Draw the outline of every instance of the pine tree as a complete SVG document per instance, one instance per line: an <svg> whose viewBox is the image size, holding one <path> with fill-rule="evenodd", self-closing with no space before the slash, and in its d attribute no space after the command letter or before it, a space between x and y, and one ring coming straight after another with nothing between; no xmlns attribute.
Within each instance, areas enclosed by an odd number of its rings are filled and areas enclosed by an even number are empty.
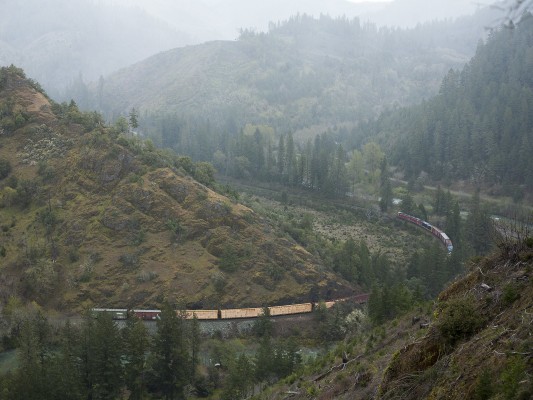
<svg viewBox="0 0 533 400"><path fill-rule="evenodd" d="M184 388L188 380L189 374L187 369L189 364L187 350L185 345L183 321L169 304L165 303L161 309L160 319L157 322L157 334L154 336L152 350L152 367L154 378L153 384L159 389L163 397L168 400L179 400L184 398Z"/></svg>
<svg viewBox="0 0 533 400"><path fill-rule="evenodd" d="M134 130L139 126L138 123L138 117L137 112L135 108L132 108L129 114L129 126L132 132Z"/></svg>
<svg viewBox="0 0 533 400"><path fill-rule="evenodd" d="M477 190L472 199L472 204L470 213L467 218L466 223L466 237L475 254L480 255L486 254L493 247L493 229L491 220L489 214L483 207L480 202L479 190Z"/></svg>
<svg viewBox="0 0 533 400"><path fill-rule="evenodd" d="M125 382L127 387L130 392L130 400L140 400L145 398L147 390L146 374L148 370L147 361L147 356L150 342L147 330L143 322L131 314L122 333L124 348L124 356Z"/></svg>
<svg viewBox="0 0 533 400"><path fill-rule="evenodd" d="M89 340L93 341L92 345L93 353L93 361L91 374L93 378L93 384L90 390L94 399L112 400L117 398L122 388L122 363L121 359L122 351L122 342L118 328L112 318L110 314L105 313L97 317Z"/></svg>

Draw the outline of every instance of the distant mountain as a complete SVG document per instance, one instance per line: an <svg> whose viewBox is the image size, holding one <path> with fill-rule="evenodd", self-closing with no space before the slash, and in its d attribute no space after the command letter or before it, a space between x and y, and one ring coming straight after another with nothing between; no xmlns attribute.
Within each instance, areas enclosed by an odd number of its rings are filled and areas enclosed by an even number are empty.
<svg viewBox="0 0 533 400"><path fill-rule="evenodd" d="M253 211L212 190L212 170L205 164L194 164L187 158L179 158L157 150L152 146L119 134L119 130L106 127L96 113L81 113L74 103L61 105L49 101L35 82L28 81L19 69L1 68L0 77L0 305L14 296L64 310L81 310L88 306L157 307L164 298L194 307L245 306L296 302L316 297L327 298L348 295L352 287L324 267L318 259Z"/></svg>
<svg viewBox="0 0 533 400"><path fill-rule="evenodd" d="M160 51L189 44L193 41L188 35L149 15L143 10L87 0L74 1L66 0L2 0L0 17L0 65L8 65L12 63L23 67L28 75L42 83L51 96L58 97L68 84L81 75L85 81L94 80L117 69L138 61Z"/></svg>
<svg viewBox="0 0 533 400"><path fill-rule="evenodd" d="M358 17L364 22L370 20L395 26L411 26L424 21L455 17L472 11L472 6L457 7L459 0L441 7L441 1L414 3L400 0L390 3L355 3L345 0L273 0L268 2L260 0L176 0L115 0L111 2L99 2L95 0L27 0L23 2L12 0L3 0L0 18L0 65L16 64L22 66L31 77L41 82L50 95L61 100L69 98L64 92L65 87L78 80L88 82L162 51L212 40L235 40L241 28L265 32L270 24L286 20L292 16L306 14L318 17L322 14L334 17L345 16L349 18Z"/></svg>
<svg viewBox="0 0 533 400"><path fill-rule="evenodd" d="M105 81L93 87L92 99L78 99L80 104L107 111L110 116L119 115L134 107L145 113L172 113L203 118L219 125L233 119L239 126L246 123L267 124L278 128L295 130L308 126L353 122L377 113L389 106L418 102L436 93L442 78L450 68L460 67L471 57L479 40L485 33L484 26L489 14L479 14L475 17L465 18L457 21L427 24L411 30L377 29L374 25L362 24L358 20L338 19L323 16L318 19L305 16L295 17L284 23L272 24L269 34L254 34L246 31L238 41L219 41L167 51L106 77Z"/></svg>

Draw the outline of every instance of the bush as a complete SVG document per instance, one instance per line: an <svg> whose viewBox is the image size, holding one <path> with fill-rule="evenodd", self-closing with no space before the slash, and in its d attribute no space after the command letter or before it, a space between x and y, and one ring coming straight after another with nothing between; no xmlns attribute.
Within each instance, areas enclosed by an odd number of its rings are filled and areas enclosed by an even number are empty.
<svg viewBox="0 0 533 400"><path fill-rule="evenodd" d="M474 392L474 399L479 400L486 400L490 399L493 394L492 380L491 375L489 370L484 369L481 374L477 379L476 386Z"/></svg>
<svg viewBox="0 0 533 400"><path fill-rule="evenodd" d="M17 191L17 199L16 199L18 203L23 209L29 206L37 194L38 190L38 186L35 181L31 180L25 180L23 179L19 181Z"/></svg>
<svg viewBox="0 0 533 400"><path fill-rule="evenodd" d="M38 172L37 170L38 175L42 177L43 182L49 182L53 180L55 178L56 174L56 170L52 167L47 164L46 161L40 161L38 164Z"/></svg>
<svg viewBox="0 0 533 400"><path fill-rule="evenodd" d="M530 399L531 392L525 387L521 388L521 382L527 378L527 363L520 357L516 356L509 359L505 368L501 375L501 390L503 393L505 399Z"/></svg>
<svg viewBox="0 0 533 400"><path fill-rule="evenodd" d="M125 268L134 268L138 266L139 260L138 256L135 254L124 254L119 257L119 260Z"/></svg>
<svg viewBox="0 0 533 400"><path fill-rule="evenodd" d="M7 160L0 158L0 180L1 180L7 177L11 171L12 169L11 165L8 160Z"/></svg>
<svg viewBox="0 0 533 400"><path fill-rule="evenodd" d="M511 304L519 298L520 298L520 294L516 287L512 284L508 284L504 287L503 292L503 298L504 304L509 305Z"/></svg>
<svg viewBox="0 0 533 400"><path fill-rule="evenodd" d="M240 266L240 261L237 253L233 247L229 246L224 249L222 254L219 260L219 267L221 271L228 272L234 272L238 270Z"/></svg>
<svg viewBox="0 0 533 400"><path fill-rule="evenodd" d="M473 306L473 300L468 298L464 298L450 301L442 312L438 322L437 327L443 336L449 344L453 345L460 340L471 336L481 329L485 322L485 318L481 316Z"/></svg>

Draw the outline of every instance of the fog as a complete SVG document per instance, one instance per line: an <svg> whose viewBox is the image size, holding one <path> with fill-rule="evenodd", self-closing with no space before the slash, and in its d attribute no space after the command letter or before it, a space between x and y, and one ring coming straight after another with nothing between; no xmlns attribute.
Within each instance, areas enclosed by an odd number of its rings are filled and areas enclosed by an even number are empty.
<svg viewBox="0 0 533 400"><path fill-rule="evenodd" d="M269 21L278 22L298 13L318 16L322 14L337 16L358 17L362 20L368 20L380 25L404 27L411 27L427 21L454 18L471 13L483 6L489 4L489 0L472 1L466 0L372 0L368 1L360 0L271 0L267 1L257 0L210 0L188 1L154 0L114 0L123 5L133 4L175 27L186 31L202 41L217 39L233 39L240 28L248 28L260 31L267 31Z"/></svg>
<svg viewBox="0 0 533 400"><path fill-rule="evenodd" d="M452 18L473 12L480 7L479 2L464 0L397 0L389 2L377 1L360 2L341 0L102 0L0 0L0 65L14 64L23 68L31 78L38 80L52 97L60 97L66 86L76 80L91 81L165 50L215 40L235 40L242 28L257 31L266 31L270 22L282 21L297 13L314 15L327 14L333 16L359 17L361 21L372 21L379 25L390 25L406 27L430 20Z"/></svg>

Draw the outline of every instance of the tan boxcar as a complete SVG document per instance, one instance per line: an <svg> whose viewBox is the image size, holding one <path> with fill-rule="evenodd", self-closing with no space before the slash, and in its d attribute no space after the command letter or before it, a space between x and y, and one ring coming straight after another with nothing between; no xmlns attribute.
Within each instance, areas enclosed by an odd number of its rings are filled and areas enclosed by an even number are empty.
<svg viewBox="0 0 533 400"><path fill-rule="evenodd" d="M312 303L301 303L303 304L298 304L279 306L273 306L269 307L271 316L284 315L298 314L303 313L308 313L312 311Z"/></svg>
<svg viewBox="0 0 533 400"><path fill-rule="evenodd" d="M186 310L186 318L189 319L193 319L195 314L197 319L202 320L211 320L218 319L218 310Z"/></svg>
<svg viewBox="0 0 533 400"><path fill-rule="evenodd" d="M262 308L242 308L238 309L229 309L221 310L221 319L247 318L252 318L260 316L262 313Z"/></svg>

